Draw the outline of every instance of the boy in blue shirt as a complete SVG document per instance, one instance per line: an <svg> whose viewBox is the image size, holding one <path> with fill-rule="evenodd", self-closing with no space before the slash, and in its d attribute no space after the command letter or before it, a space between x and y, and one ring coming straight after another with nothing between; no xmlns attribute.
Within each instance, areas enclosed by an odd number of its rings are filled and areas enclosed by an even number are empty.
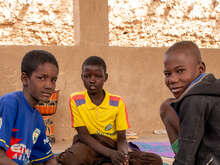
<svg viewBox="0 0 220 165"><path fill-rule="evenodd" d="M54 56L50 53L46 51L40 50L32 50L26 54L23 58L21 66L21 79L23 86L23 90L7 94L1 97L0 98L0 165L22 165L28 162L35 164L41 163L47 165L57 165L56 159L53 159L53 155L49 141L45 133L45 127L44 122L41 115L35 107L39 101L46 102L48 101L51 95L55 90L59 67L57 62Z"/></svg>

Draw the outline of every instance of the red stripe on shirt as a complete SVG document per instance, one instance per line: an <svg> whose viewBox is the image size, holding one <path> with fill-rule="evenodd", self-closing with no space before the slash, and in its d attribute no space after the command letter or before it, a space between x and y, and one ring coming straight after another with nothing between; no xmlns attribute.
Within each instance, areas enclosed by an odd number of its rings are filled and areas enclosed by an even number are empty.
<svg viewBox="0 0 220 165"><path fill-rule="evenodd" d="M74 96L73 96L69 98L69 104L71 116L72 126L73 128L74 122L74 118L72 113L71 100Z"/></svg>
<svg viewBox="0 0 220 165"><path fill-rule="evenodd" d="M125 107L126 119L128 127L129 128L130 128L130 124L128 118L127 110L127 106L125 104Z"/></svg>
<svg viewBox="0 0 220 165"><path fill-rule="evenodd" d="M76 95L72 97L75 101L83 99L85 99L85 95Z"/></svg>
<svg viewBox="0 0 220 165"><path fill-rule="evenodd" d="M110 100L117 101L121 100L120 99L120 97L114 96L110 96Z"/></svg>
<svg viewBox="0 0 220 165"><path fill-rule="evenodd" d="M130 128L130 124L128 118L127 107L125 103L122 98L123 103L124 102L125 108L126 120L128 127L129 128Z"/></svg>

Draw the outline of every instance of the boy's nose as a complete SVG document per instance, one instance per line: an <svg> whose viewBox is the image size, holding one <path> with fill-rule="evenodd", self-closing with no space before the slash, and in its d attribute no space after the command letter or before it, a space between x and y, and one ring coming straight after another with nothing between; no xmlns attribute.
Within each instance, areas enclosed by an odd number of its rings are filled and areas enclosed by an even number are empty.
<svg viewBox="0 0 220 165"><path fill-rule="evenodd" d="M91 82L95 82L96 79L95 76L91 76L90 81Z"/></svg>
<svg viewBox="0 0 220 165"><path fill-rule="evenodd" d="M50 89L56 88L55 87L55 86L53 82L49 80L47 82L46 80L45 87L45 88Z"/></svg>
<svg viewBox="0 0 220 165"><path fill-rule="evenodd" d="M168 79L169 84L170 83L174 83L178 82L179 78L176 74L172 74Z"/></svg>

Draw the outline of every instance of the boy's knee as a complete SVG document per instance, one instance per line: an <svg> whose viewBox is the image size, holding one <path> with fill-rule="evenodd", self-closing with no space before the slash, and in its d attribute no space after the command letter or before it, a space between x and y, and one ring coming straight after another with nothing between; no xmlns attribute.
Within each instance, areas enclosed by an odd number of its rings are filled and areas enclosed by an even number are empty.
<svg viewBox="0 0 220 165"><path fill-rule="evenodd" d="M147 152L131 151L133 152L129 152L129 164L132 165L144 164L157 165L161 165L163 164L162 161L161 157L159 155L152 153Z"/></svg>
<svg viewBox="0 0 220 165"><path fill-rule="evenodd" d="M149 162L150 164L153 165L162 165L163 163L163 162L160 156L156 154L152 153L148 153L147 158L148 156Z"/></svg>
<svg viewBox="0 0 220 165"><path fill-rule="evenodd" d="M91 148L86 145L82 143L76 143L73 145L58 156L57 161L63 165L73 165L88 164L86 163L93 164L91 163L95 162L96 153Z"/></svg>

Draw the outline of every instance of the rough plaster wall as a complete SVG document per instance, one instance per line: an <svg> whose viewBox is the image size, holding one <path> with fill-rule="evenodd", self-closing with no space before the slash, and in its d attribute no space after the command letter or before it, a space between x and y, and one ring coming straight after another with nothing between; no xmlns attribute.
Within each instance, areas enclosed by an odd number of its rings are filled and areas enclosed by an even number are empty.
<svg viewBox="0 0 220 165"><path fill-rule="evenodd" d="M73 18L73 0L6 0L0 0L0 45L59 45L70 46L74 45L74 35L73 31L74 27Z"/></svg>
<svg viewBox="0 0 220 165"><path fill-rule="evenodd" d="M158 47L169 46L177 41L184 40L191 40L197 43L200 47L209 48L220 48L220 0L122 0L109 0L109 10L110 46L134 46L143 47L141 46Z"/></svg>

